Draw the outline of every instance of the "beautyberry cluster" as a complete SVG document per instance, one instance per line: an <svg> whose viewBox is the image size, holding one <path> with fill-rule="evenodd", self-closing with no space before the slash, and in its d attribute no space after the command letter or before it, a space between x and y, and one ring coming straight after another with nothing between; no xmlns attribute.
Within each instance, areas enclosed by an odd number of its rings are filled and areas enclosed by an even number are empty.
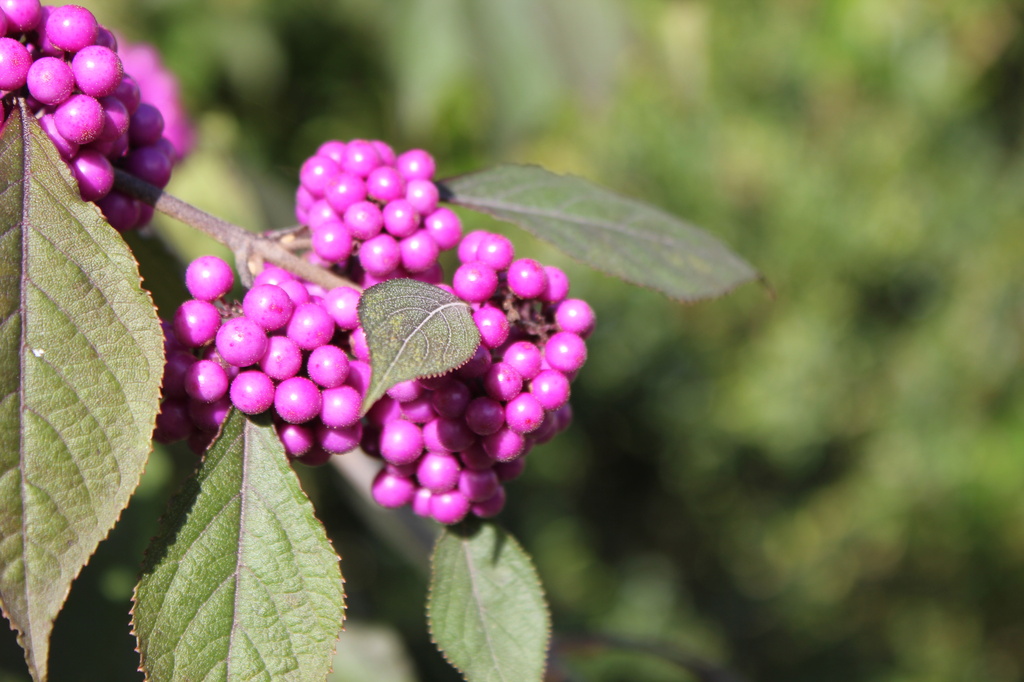
<svg viewBox="0 0 1024 682"><path fill-rule="evenodd" d="M16 97L23 97L77 180L82 200L96 202L110 224L122 231L148 223L153 211L149 206L112 190L115 166L161 188L169 181L176 153L173 145L162 136L164 123L160 109L141 101L139 85L125 72L117 51L117 41L111 32L99 24L91 11L77 5L42 6L38 0L1 0L0 5L0 87L4 97L5 119Z"/></svg>
<svg viewBox="0 0 1024 682"><path fill-rule="evenodd" d="M372 495L381 506L393 508L411 504L415 512L446 524L457 523L470 513L487 519L502 510L506 497L502 483L518 476L533 445L547 442L571 421L570 383L587 358L585 340L596 324L593 312L585 301L567 298L570 284L561 269L543 266L531 259L515 259L513 244L502 235L478 231L466 235L457 248L462 265L455 271L452 286L442 285L470 304L483 341L472 359L462 367L440 377L397 384L369 411L362 449L383 459L385 464L373 483Z"/></svg>

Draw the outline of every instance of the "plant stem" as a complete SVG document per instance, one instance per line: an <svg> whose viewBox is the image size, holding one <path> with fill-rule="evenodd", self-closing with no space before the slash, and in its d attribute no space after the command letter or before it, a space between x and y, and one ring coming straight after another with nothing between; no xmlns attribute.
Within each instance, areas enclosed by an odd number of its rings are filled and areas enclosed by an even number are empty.
<svg viewBox="0 0 1024 682"><path fill-rule="evenodd" d="M207 234L233 251L240 271L244 263L250 274L256 274L264 261L272 263L307 281L329 289L339 286L347 286L360 290L359 286L349 280L305 260L278 244L276 240L257 234L207 213L120 169L115 169L115 189L127 195L145 202L161 212Z"/></svg>

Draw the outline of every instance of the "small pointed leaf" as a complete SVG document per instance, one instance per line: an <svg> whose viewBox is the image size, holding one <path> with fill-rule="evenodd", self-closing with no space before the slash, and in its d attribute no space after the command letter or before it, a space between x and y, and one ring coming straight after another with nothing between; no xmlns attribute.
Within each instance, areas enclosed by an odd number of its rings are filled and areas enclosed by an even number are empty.
<svg viewBox="0 0 1024 682"><path fill-rule="evenodd" d="M141 287L137 265L122 239L101 218L96 206L82 202L68 168L32 115L20 103L8 117L0 142L0 511L0 606L19 636L33 678L46 679L50 632L75 577L112 527L137 486L151 446L163 366L163 338L151 300Z"/></svg>
<svg viewBox="0 0 1024 682"><path fill-rule="evenodd" d="M297 480L271 423L256 423L233 409L196 473L174 499L148 551L134 597L133 626L147 679L164 681L221 680L323 680L328 673L333 649L342 628L344 594L338 559Z"/></svg>
<svg viewBox="0 0 1024 682"><path fill-rule="evenodd" d="M740 284L759 278L760 274L715 237L674 216L648 204L620 196L577 177L552 173L536 166L505 165L447 180L440 184L443 199L517 225L554 245L570 256L601 271L632 283L653 288L677 300L694 301L723 295Z"/></svg>
<svg viewBox="0 0 1024 682"><path fill-rule="evenodd" d="M471 682L539 682L543 679L550 636L550 618L542 589L531 559L512 536L492 523L472 520L445 530L438 539L433 553L428 616L432 637L447 660Z"/></svg>
<svg viewBox="0 0 1024 682"><path fill-rule="evenodd" d="M372 377L361 407L364 413L392 386L403 381L440 374L462 365L472 357L480 343L480 336L467 303L438 287L409 279L393 279L374 285L362 293L358 309L360 323L365 333L372 360Z"/></svg>

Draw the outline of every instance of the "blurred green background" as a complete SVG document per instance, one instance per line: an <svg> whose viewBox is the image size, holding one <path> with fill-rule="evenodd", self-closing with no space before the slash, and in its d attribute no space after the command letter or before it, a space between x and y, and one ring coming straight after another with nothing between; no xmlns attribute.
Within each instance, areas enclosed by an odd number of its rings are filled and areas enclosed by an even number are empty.
<svg viewBox="0 0 1024 682"><path fill-rule="evenodd" d="M704 658L753 680L911 682L1024 680L1024 212L1024 3L995 0L718 0L342 0L283 3L266 0L98 0L84 4L130 40L154 42L179 78L200 134L199 147L177 172L170 191L219 215L254 228L288 225L298 166L326 138L381 137L400 150L421 145L436 154L441 177L504 162L527 162L578 175L672 211L716 233L765 273L777 296L750 284L724 299L688 307L594 273L512 229L519 251L564 267L600 316L588 364L572 390L576 419L571 431L535 452L501 519L535 557L555 615L557 680L692 680L689 672L650 656L557 640L558 634L615 636ZM329 469L305 477L343 559L352 621L341 643L335 680L458 680L432 649L422 621L426 579L367 528ZM164 500L195 459L185 450L157 451L139 495L77 584L55 629L52 680L141 680L128 628L128 600L139 561ZM19 653L6 632L0 644L0 682L25 679ZM178 249L191 256L211 248L177 231ZM181 288L168 279L158 298L173 300ZM464 213L469 228L497 225Z"/></svg>

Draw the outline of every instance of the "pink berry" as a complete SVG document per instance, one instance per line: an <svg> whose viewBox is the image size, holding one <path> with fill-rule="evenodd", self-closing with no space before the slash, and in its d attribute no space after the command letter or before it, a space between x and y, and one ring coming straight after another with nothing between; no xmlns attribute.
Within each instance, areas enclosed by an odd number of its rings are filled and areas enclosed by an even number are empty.
<svg viewBox="0 0 1024 682"><path fill-rule="evenodd" d="M514 247L508 238L499 234L489 234L480 240L477 247L476 256L477 260L488 265L497 271L508 269L514 258Z"/></svg>
<svg viewBox="0 0 1024 682"><path fill-rule="evenodd" d="M301 167L299 175L301 185L314 197L320 198L324 197L326 187L334 181L341 172L341 167L337 162L328 157L316 155L306 160Z"/></svg>
<svg viewBox="0 0 1024 682"><path fill-rule="evenodd" d="M0 7L6 16L8 24L8 31L26 32L37 28L42 18L43 13L40 0L1 0Z"/></svg>
<svg viewBox="0 0 1024 682"><path fill-rule="evenodd" d="M297 306L287 326L287 334L302 350L312 350L330 342L334 334L336 324L321 306L314 303L305 303Z"/></svg>
<svg viewBox="0 0 1024 682"><path fill-rule="evenodd" d="M485 451L493 458L499 462L504 462L516 459L522 455L526 448L526 442L522 435L505 426L494 433L482 438L482 443Z"/></svg>
<svg viewBox="0 0 1024 682"><path fill-rule="evenodd" d="M461 492L454 490L438 495L433 495L430 501L430 515L441 524L452 525L464 519L469 512L470 502Z"/></svg>
<svg viewBox="0 0 1024 682"><path fill-rule="evenodd" d="M483 305L473 313L473 319L480 333L483 345L491 349L499 347L507 341L510 331L510 324L504 311L492 305Z"/></svg>
<svg viewBox="0 0 1024 682"><path fill-rule="evenodd" d="M96 201L107 195L113 186L114 178L114 170L112 164L104 155L90 149L85 149L80 151L78 155L72 162L72 170L78 184L80 195L84 201Z"/></svg>
<svg viewBox="0 0 1024 682"><path fill-rule="evenodd" d="M321 424L316 427L318 444L326 451L335 454L343 454L351 451L358 447L362 438L363 430L361 422L356 422L353 426L333 428Z"/></svg>
<svg viewBox="0 0 1024 682"><path fill-rule="evenodd" d="M532 432L539 428L545 417L545 409L534 395L530 393L522 393L507 403L505 410L506 422L509 429L520 434L524 434Z"/></svg>
<svg viewBox="0 0 1024 682"><path fill-rule="evenodd" d="M400 239L413 235L419 228L419 218L416 211L410 203L404 199L396 199L388 202L384 207L382 212L385 230L393 236Z"/></svg>
<svg viewBox="0 0 1024 682"><path fill-rule="evenodd" d="M270 408L274 401L275 389L272 379L261 371L251 370L241 372L232 380L229 392L231 403L241 411L247 414L258 414Z"/></svg>
<svg viewBox="0 0 1024 682"><path fill-rule="evenodd" d="M397 465L409 464L419 458L423 450L423 435L421 429L413 423L403 420L395 420L384 425L380 438L380 452L385 461Z"/></svg>
<svg viewBox="0 0 1024 682"><path fill-rule="evenodd" d="M230 266L219 257L210 255L199 257L191 262L186 270L185 278L186 286L193 297L199 300L212 301L222 297L231 289L234 283L234 274Z"/></svg>
<svg viewBox="0 0 1024 682"><path fill-rule="evenodd" d="M368 176L370 172L381 164L381 159L375 147L371 142L364 140L353 140L346 144L342 165L345 172L364 178Z"/></svg>
<svg viewBox="0 0 1024 682"><path fill-rule="evenodd" d="M321 421L328 427L347 427L353 425L359 420L362 397L360 393L350 386L343 385L335 388L324 389L321 394L322 398L322 404L320 412Z"/></svg>
<svg viewBox="0 0 1024 682"><path fill-rule="evenodd" d="M472 502L482 502L493 496L500 487L500 482L495 472L491 469L479 470L465 469L460 472L458 487L459 491Z"/></svg>
<svg viewBox="0 0 1024 682"><path fill-rule="evenodd" d="M407 180L418 179L429 179L433 177L436 167L433 157L427 152L421 149L413 149L400 154L396 159L395 164L398 170Z"/></svg>
<svg viewBox="0 0 1024 682"><path fill-rule="evenodd" d="M551 411L556 410L566 404L570 396L570 383L564 374L556 370L549 369L539 372L530 382L530 392L546 410Z"/></svg>
<svg viewBox="0 0 1024 682"><path fill-rule="evenodd" d="M405 193L405 198L410 205L421 215L429 215L436 211L439 199L439 192L437 187L432 181L423 179L413 179L408 181Z"/></svg>
<svg viewBox="0 0 1024 682"><path fill-rule="evenodd" d="M391 273L400 265L402 255L399 245L390 234L379 234L363 242L359 252L359 263L367 273L379 277L384 277Z"/></svg>
<svg viewBox="0 0 1024 682"><path fill-rule="evenodd" d="M461 221L455 213L447 208L439 208L426 217L424 221L425 226L429 233L433 237L439 248L443 250L454 248L459 242L462 232Z"/></svg>
<svg viewBox="0 0 1024 682"><path fill-rule="evenodd" d="M409 273L418 273L427 271L437 263L440 250L432 238L424 231L418 231L414 234L404 239L399 243L401 262L402 267Z"/></svg>
<svg viewBox="0 0 1024 682"><path fill-rule="evenodd" d="M380 471L375 478L371 487L371 493L375 501L381 506L387 508L398 508L411 503L416 494L417 486L410 478L396 475L385 468Z"/></svg>
<svg viewBox="0 0 1024 682"><path fill-rule="evenodd" d="M514 261L509 267L507 275L507 283L513 293L521 298L537 298L545 292L547 287L547 276L543 266L533 259L524 258Z"/></svg>
<svg viewBox="0 0 1024 682"><path fill-rule="evenodd" d="M547 287L544 292L540 297L542 301L549 303L558 303L565 299L569 292L570 286L568 276L559 268L552 266L544 266L545 273L547 277Z"/></svg>
<svg viewBox="0 0 1024 682"><path fill-rule="evenodd" d="M495 293L498 283L497 273L488 265L475 261L460 266L455 272L452 286L457 296L468 302L478 303L488 300Z"/></svg>
<svg viewBox="0 0 1024 682"><path fill-rule="evenodd" d="M173 323L176 338L186 347L193 348L202 346L213 340L218 333L220 325L220 315L218 309L208 302L196 300L190 300L184 302L176 311Z"/></svg>
<svg viewBox="0 0 1024 682"><path fill-rule="evenodd" d="M277 387L274 397L274 406L278 416L285 421L291 423L303 423L312 419L320 413L322 400L320 391L313 382L304 377L292 377L281 382Z"/></svg>
<svg viewBox="0 0 1024 682"><path fill-rule="evenodd" d="M309 425L299 424L279 423L276 427L277 432L286 452L289 456L296 457L300 456L310 451L316 444L315 432Z"/></svg>
<svg viewBox="0 0 1024 682"><path fill-rule="evenodd" d="M349 360L344 351L333 345L322 345L311 352L307 364L307 373L312 380L325 388L334 388L343 385L349 374Z"/></svg>
<svg viewBox="0 0 1024 682"><path fill-rule="evenodd" d="M471 400L465 411L465 419L468 427L475 433L482 436L489 435L499 430L505 424L505 410L501 402L486 396L480 396Z"/></svg>
<svg viewBox="0 0 1024 682"><path fill-rule="evenodd" d="M344 214L347 209L353 205L366 199L367 195L367 189L364 181L360 178L349 173L342 172L335 176L326 184L323 195L330 207L338 214Z"/></svg>
<svg viewBox="0 0 1024 682"><path fill-rule="evenodd" d="M483 384L487 394L496 400L503 401L508 401L517 396L521 392L523 381L522 376L512 366L501 361L492 365L484 377Z"/></svg>
<svg viewBox="0 0 1024 682"><path fill-rule="evenodd" d="M550 367L565 373L574 372L582 367L587 358L586 344L579 335L568 332L557 332L548 339L544 348L545 359Z"/></svg>
<svg viewBox="0 0 1024 682"><path fill-rule="evenodd" d="M228 363L237 367L243 367L255 364L262 358L267 348L268 340L265 331L253 321L245 317L238 317L226 321L217 332L216 341L216 347L222 358Z"/></svg>
<svg viewBox="0 0 1024 682"><path fill-rule="evenodd" d="M502 361L516 369L525 381L532 379L540 372L542 363L542 354L535 344L527 341L519 341L509 345L505 350L502 356Z"/></svg>
<svg viewBox="0 0 1024 682"><path fill-rule="evenodd" d="M506 493L503 487L499 486L494 495L484 501L476 503L472 503L470 508L472 513L480 518L491 518L497 515L504 507L506 500Z"/></svg>
<svg viewBox="0 0 1024 682"><path fill-rule="evenodd" d="M405 193L405 180L394 167L387 166L381 166L372 170L366 180L367 192L370 197L384 203L402 198Z"/></svg>
<svg viewBox="0 0 1024 682"><path fill-rule="evenodd" d="M276 284L257 284L244 295L242 306L245 316L267 331L275 330L285 326L291 318L295 306L286 292Z"/></svg>
<svg viewBox="0 0 1024 682"><path fill-rule="evenodd" d="M294 341L288 337L275 335L269 337L265 353L259 360L259 366L261 370L276 381L281 381L296 376L302 367L303 356L302 351Z"/></svg>
<svg viewBox="0 0 1024 682"><path fill-rule="evenodd" d="M377 205L368 201L359 201L349 206L344 213L344 222L354 238L365 241L379 234L383 226L383 214Z"/></svg>
<svg viewBox="0 0 1024 682"><path fill-rule="evenodd" d="M98 33L98 22L90 11L82 7L74 5L65 5L51 8L45 24L46 36L54 46L69 52L76 52L94 43Z"/></svg>
<svg viewBox="0 0 1024 682"><path fill-rule="evenodd" d="M113 94L119 85L123 75L123 67L120 59L114 51L106 47L95 45L90 45L77 53L72 62L72 69L78 89L85 94L98 98Z"/></svg>
<svg viewBox="0 0 1024 682"><path fill-rule="evenodd" d="M72 71L65 61L52 57L42 57L30 65L26 80L30 95L43 104L52 105L58 105L66 100L72 94L75 83Z"/></svg>
<svg viewBox="0 0 1024 682"><path fill-rule="evenodd" d="M208 360L199 360L191 365L185 374L184 381L185 390L190 397L198 401L210 403L219 400L227 393L229 386L229 379L226 372L218 363Z"/></svg>
<svg viewBox="0 0 1024 682"><path fill-rule="evenodd" d="M343 222L336 220L330 220L323 223L313 231L312 242L313 249L317 256L330 263L338 263L345 260L351 255L353 248L353 240L350 232Z"/></svg>
<svg viewBox="0 0 1024 682"><path fill-rule="evenodd" d="M54 122L59 133L66 139L77 144L86 144L97 139L102 131L104 123L104 116L102 107L94 97L82 94L69 96L54 112Z"/></svg>
<svg viewBox="0 0 1024 682"><path fill-rule="evenodd" d="M567 299L559 303L555 313L555 321L561 331L574 333L585 338L594 330L596 318L592 309L586 302L580 299Z"/></svg>
<svg viewBox="0 0 1024 682"><path fill-rule="evenodd" d="M435 452L427 452L420 458L416 476L419 484L437 494L444 493L454 489L458 485L461 466L458 459L450 454Z"/></svg>

